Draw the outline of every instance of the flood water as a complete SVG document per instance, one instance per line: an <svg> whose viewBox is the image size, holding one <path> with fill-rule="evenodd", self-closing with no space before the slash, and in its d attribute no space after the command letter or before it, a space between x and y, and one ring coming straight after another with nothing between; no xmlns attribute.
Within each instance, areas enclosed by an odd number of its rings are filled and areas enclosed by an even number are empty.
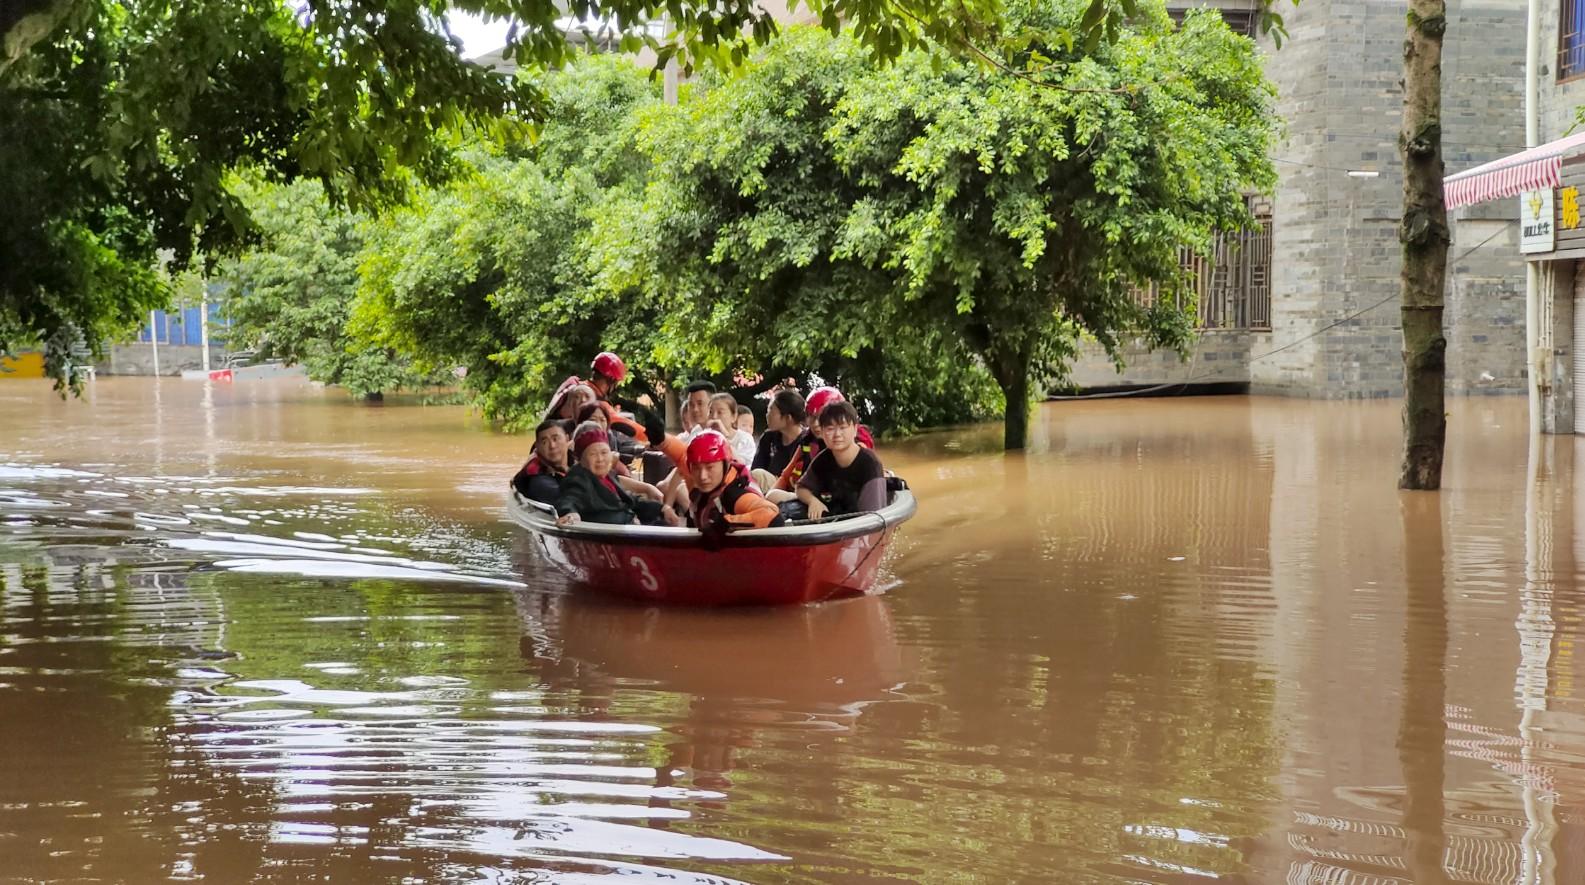
<svg viewBox="0 0 1585 885"><path fill-rule="evenodd" d="M372 408L291 380L210 387L199 382L99 379L85 402L62 402L36 381L0 384L0 881L915 882L1567 883L1585 881L1585 669L1574 641L1581 623L1585 512L1573 492L1574 438L1527 446L1523 398L1453 400L1446 490L1438 495L1397 493L1398 405L1231 398L1097 401L1044 406L1029 454L996 452L1000 426L941 432L882 446L883 457L917 489L920 514L901 531L879 596L801 609L711 612L636 608L568 593L503 514L505 481L526 453L527 439L491 434L462 407L393 402Z"/></svg>

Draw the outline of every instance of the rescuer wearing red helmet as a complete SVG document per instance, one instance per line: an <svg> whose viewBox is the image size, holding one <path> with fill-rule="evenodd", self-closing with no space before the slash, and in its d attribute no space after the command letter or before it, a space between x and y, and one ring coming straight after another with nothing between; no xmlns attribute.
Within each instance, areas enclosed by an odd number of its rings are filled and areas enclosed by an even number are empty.
<svg viewBox="0 0 1585 885"><path fill-rule="evenodd" d="M586 383L595 390L600 400L609 401L615 388L620 385L627 375L627 368L624 361L614 353L606 350L595 357L591 365L591 376Z"/></svg>
<svg viewBox="0 0 1585 885"><path fill-rule="evenodd" d="M807 414L812 424L816 424L820 413L830 403L845 401L843 394L837 388L830 386L822 386L812 391L805 401Z"/></svg>
<svg viewBox="0 0 1585 885"><path fill-rule="evenodd" d="M629 371L621 357L611 351L602 351L592 361L590 378L580 383L575 375L564 382L552 405L552 411L557 409L564 396L575 396L578 389L593 390L594 399L601 407L609 428L653 449L663 452L673 463L680 464L683 457L682 442L666 434L663 419L644 403L617 398L614 391L627 377Z"/></svg>
<svg viewBox="0 0 1585 885"><path fill-rule="evenodd" d="M705 430L694 436L687 449L690 524L705 532L727 530L738 527L762 528L782 524L779 507L765 499L749 480L744 465L733 460L731 445L722 434L713 430Z"/></svg>
<svg viewBox="0 0 1585 885"><path fill-rule="evenodd" d="M664 424L657 419L647 420L653 417L647 410L633 403L621 402L620 405L634 412L637 420L623 415L617 408L618 401L613 395L615 390L627 377L627 368L624 361L613 352L603 351L592 360L590 378L582 383L594 391L595 399L601 406L610 428L644 443L660 439L664 434ZM650 432L657 423L660 428L659 434Z"/></svg>

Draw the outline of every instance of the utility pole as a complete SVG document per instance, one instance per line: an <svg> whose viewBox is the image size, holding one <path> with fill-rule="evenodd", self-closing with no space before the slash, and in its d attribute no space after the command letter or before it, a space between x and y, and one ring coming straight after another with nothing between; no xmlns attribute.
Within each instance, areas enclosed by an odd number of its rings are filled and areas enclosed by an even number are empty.
<svg viewBox="0 0 1585 885"><path fill-rule="evenodd" d="M1540 264L1526 259L1525 324L1528 405L1529 409L1529 430L1532 435L1541 433L1542 424L1541 388L1544 381L1541 370L1546 361L1541 357L1542 341L1540 294ZM1538 72L1539 17L1538 0L1528 0L1525 70L1525 114L1526 148L1533 148L1539 145Z"/></svg>
<svg viewBox="0 0 1585 885"><path fill-rule="evenodd" d="M206 373L211 369L208 327L207 290L201 298L199 308L202 370Z"/></svg>
<svg viewBox="0 0 1585 885"><path fill-rule="evenodd" d="M153 361L153 373L156 378L160 375L158 351L158 335L157 312L151 309L150 315L151 350Z"/></svg>

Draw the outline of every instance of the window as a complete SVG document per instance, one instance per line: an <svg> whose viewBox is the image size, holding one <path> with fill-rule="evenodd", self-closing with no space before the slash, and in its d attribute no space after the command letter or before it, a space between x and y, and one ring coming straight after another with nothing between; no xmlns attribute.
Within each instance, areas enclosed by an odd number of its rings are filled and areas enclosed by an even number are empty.
<svg viewBox="0 0 1585 885"><path fill-rule="evenodd" d="M1256 216L1257 226L1251 230L1215 234L1211 256L1199 256L1184 248L1180 255L1180 266L1188 273L1198 309L1197 329L1241 329L1269 331L1271 326L1272 221L1270 215L1262 213ZM1142 306L1154 305L1161 296L1160 288L1153 286L1146 290L1134 290L1134 299Z"/></svg>
<svg viewBox="0 0 1585 885"><path fill-rule="evenodd" d="M1251 9L1218 8L1217 10L1228 27L1236 33L1251 37L1256 35L1258 19L1255 12ZM1171 2L1167 13L1175 23L1180 25L1188 8ZM1575 2L1575 0L1561 0L1565 3Z"/></svg>
<svg viewBox="0 0 1585 885"><path fill-rule="evenodd" d="M1557 68L1557 80L1561 82L1585 75L1585 32L1585 0L1560 0L1561 11Z"/></svg>

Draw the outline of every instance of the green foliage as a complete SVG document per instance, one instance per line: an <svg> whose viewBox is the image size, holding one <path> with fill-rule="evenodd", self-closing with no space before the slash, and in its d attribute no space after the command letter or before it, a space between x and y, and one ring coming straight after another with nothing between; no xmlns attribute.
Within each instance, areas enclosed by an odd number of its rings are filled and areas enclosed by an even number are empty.
<svg viewBox="0 0 1585 885"><path fill-rule="evenodd" d="M218 276L226 287L232 346L253 349L262 357L303 365L312 380L344 386L359 396L432 385L446 380L448 376L421 373L387 349L353 342L347 330L358 281L358 261L363 242L361 217L333 210L321 187L315 182L303 181L287 186L237 187L261 231L257 247L222 265Z"/></svg>
<svg viewBox="0 0 1585 885"><path fill-rule="evenodd" d="M641 381L704 374L812 375L844 384L881 424L904 427L977 417L1061 374L1081 333L1114 350L1124 335L1181 345L1190 333L1185 313L1140 311L1128 294L1134 284L1180 285L1176 250L1246 221L1242 190L1270 187L1271 92L1252 47L1207 12L1174 28L1159 5L1078 0L1053 5L979 0L942 10L923 0L813 2L825 25L852 38L803 29L774 44L739 75L703 76L681 109L659 108L652 83L618 59L575 65L564 75L498 79L459 61L437 25L445 5L310 2L299 12L267 0L203 0L190 4L60 0L40 28L0 19L7 46L0 73L0 198L22 209L0 222L0 346L85 334L93 346L170 297L163 278L144 269L165 249L179 271L193 253L221 254L262 233L232 180L319 179L331 204L381 211L362 250L360 296L350 328L360 342L407 355L428 372L461 363L487 415L512 423L531 417L552 387L603 346L625 353ZM298 268L251 269L292 293L297 335L277 327L260 339L346 383L382 384L379 367L347 364L346 323L336 320L357 230L322 217L325 255L279 230L260 256L298 254ZM677 32L662 40L643 32L662 57L737 62L775 30L747 0L696 8L679 0L663 4ZM451 3L522 19L515 49L524 63L564 64L570 57L552 3ZM637 28L661 7L637 0L573 6ZM503 111L542 124L532 145L485 129ZM315 296L290 274L312 266L334 281ZM27 131L83 133L48 149Z"/></svg>
<svg viewBox="0 0 1585 885"><path fill-rule="evenodd" d="M1128 28L1092 50L1039 46L1060 78L1037 81L1005 70L948 62L924 52L907 52L890 65L876 65L856 43L808 29L790 33L740 73L697 93L680 110L654 113L641 143L656 164L644 211L656 234L627 280L667 305L663 330L667 361L720 367L764 365L779 360L816 365L876 347L917 363L965 373L990 372L1011 404L1028 401L1030 382L1061 375L1080 333L1091 335L1114 354L1126 335L1180 347L1190 334L1189 313L1139 309L1130 287L1157 282L1173 293L1185 286L1177 255L1181 246L1205 248L1214 229L1235 229L1249 222L1244 192L1271 188L1276 176L1266 156L1274 129L1273 93L1251 42L1230 32L1215 13L1192 13L1175 29L1160 5L1140 5ZM1078 27L1085 6L1070 2L1025 10L1018 26L1057 34ZM1009 422L1008 444L1022 445L1022 420Z"/></svg>
<svg viewBox="0 0 1585 885"><path fill-rule="evenodd" d="M647 358L656 313L599 284L605 270L591 262L593 220L602 216L629 216L640 199L646 165L634 150L635 109L658 101L654 83L624 59L592 58L544 80L547 117L535 149L521 159L479 148L469 155L470 172L448 186L424 194L411 208L389 214L378 226L364 254L362 291L354 327L364 339L411 355L424 367L464 364L470 370L463 382L487 417L515 428L531 423L568 371L581 371L602 348L623 352L636 376L654 375L658 364Z"/></svg>
<svg viewBox="0 0 1585 885"><path fill-rule="evenodd" d="M613 22L629 47L645 45L684 64L737 61L776 32L769 14L751 0L577 0L569 5L548 0L303 0L16 0L0 5L0 204L8 207L0 221L0 352L40 341L58 344L82 337L93 348L129 329L150 308L164 306L170 292L153 270L163 249L181 270L192 255L234 250L254 232L245 206L225 185L232 173L245 168L272 182L316 178L334 201L362 210L401 203L415 182L437 182L453 171L458 136L470 132L509 139L546 115L541 80L502 78L460 59L444 25L450 9L516 19L508 51L527 70L563 67L577 55L557 21L566 19ZM954 32L951 21L994 11L994 0L941 9L931 0L830 0L817 7L833 28L845 20L879 55L890 57L928 33ZM646 26L668 15L672 33L658 36Z"/></svg>
<svg viewBox="0 0 1585 885"><path fill-rule="evenodd" d="M823 336L818 328L787 330L778 323L779 301L744 298L753 315L722 316L720 334L703 334L671 283L690 267L687 256L656 254L654 206L645 196L652 169L637 140L641 125L665 118L650 80L621 59L589 59L546 80L547 118L534 149L521 158L479 148L469 155L470 173L380 220L364 252L361 293L353 328L363 340L410 355L423 367L466 365L465 386L486 416L511 428L534 422L549 396L569 372L582 372L592 354L607 348L625 355L640 390L655 392L663 379L710 377L726 382L735 372L772 378L813 376L842 386L874 422L887 429L907 429L983 418L999 407L999 395L971 353L941 336L891 340L877 324L853 329L850 348L798 345ZM726 351L724 338L741 337L743 360Z"/></svg>

